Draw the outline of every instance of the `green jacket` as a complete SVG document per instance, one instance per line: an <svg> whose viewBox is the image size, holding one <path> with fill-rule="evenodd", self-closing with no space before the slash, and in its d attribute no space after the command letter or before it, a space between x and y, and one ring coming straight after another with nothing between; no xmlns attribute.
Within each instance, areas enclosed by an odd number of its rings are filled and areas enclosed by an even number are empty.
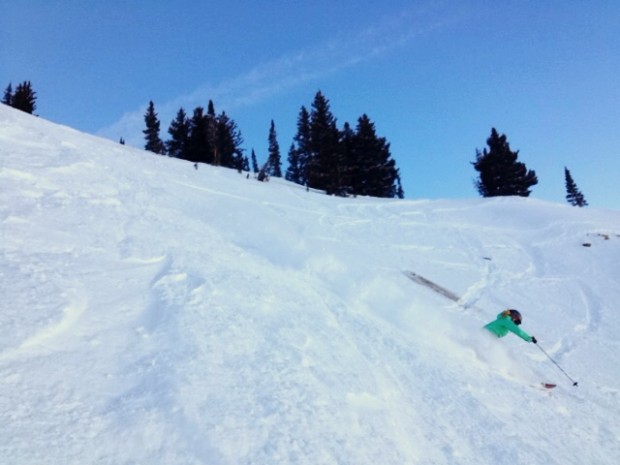
<svg viewBox="0 0 620 465"><path fill-rule="evenodd" d="M522 330L514 323L510 317L503 314L503 313L498 314L496 320L491 322L483 327L498 337L503 337L508 334L509 331L515 334L520 337L527 342L532 342L532 337Z"/></svg>

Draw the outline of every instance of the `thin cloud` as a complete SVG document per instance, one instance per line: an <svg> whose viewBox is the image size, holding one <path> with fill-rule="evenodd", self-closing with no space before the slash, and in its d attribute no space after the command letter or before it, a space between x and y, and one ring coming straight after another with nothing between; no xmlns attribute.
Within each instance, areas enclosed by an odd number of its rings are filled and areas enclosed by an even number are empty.
<svg viewBox="0 0 620 465"><path fill-rule="evenodd" d="M404 11L398 15L390 17L358 33L337 36L322 44L292 53L258 65L245 74L222 82L216 85L206 85L194 91L167 102L157 104L157 110L161 121L171 121L180 107L190 110L198 106L205 106L210 99L216 102L218 108L223 108L228 112L237 108L251 106L310 82L314 82L362 63L370 61L408 44L417 36L424 35L445 27L448 23L440 12L434 7L432 14L428 11L420 12ZM144 124L144 107L125 114L115 123L98 131L99 135L113 139L123 136L129 145L141 146L143 142L141 135Z"/></svg>

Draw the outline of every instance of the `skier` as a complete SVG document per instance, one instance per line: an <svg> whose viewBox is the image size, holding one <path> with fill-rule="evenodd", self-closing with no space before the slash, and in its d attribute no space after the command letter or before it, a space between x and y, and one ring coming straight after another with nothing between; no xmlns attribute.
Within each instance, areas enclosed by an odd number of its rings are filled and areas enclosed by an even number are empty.
<svg viewBox="0 0 620 465"><path fill-rule="evenodd" d="M498 314L496 319L483 327L499 338L503 337L510 332L515 334L527 342L538 343L535 337L529 335L518 327L521 323L522 320L520 312L514 309L508 309Z"/></svg>

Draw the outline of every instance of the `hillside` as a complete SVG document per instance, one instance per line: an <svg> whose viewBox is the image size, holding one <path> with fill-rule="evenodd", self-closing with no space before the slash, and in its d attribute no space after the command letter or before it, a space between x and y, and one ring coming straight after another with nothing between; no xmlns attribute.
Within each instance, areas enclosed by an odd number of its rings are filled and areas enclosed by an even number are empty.
<svg viewBox="0 0 620 465"><path fill-rule="evenodd" d="M327 197L277 179L262 184L233 171L191 164L147 153L75 131L0 105L0 199L2 300L0 304L0 463L13 465L48 464L245 464L261 465L490 464L615 464L620 456L620 339L618 274L620 259L620 211L577 208L522 198L455 200L397 200ZM480 328L508 306L519 309L525 318L522 326L580 386L576 386L536 347L512 335L494 340ZM457 303L405 277L404 270L413 271L461 297ZM538 388L539 380L558 383L552 391Z"/></svg>

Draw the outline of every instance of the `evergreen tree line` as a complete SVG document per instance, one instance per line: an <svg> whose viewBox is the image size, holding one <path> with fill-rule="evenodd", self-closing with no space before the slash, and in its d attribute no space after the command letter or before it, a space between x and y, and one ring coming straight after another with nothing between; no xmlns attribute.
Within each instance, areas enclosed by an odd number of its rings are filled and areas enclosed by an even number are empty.
<svg viewBox="0 0 620 465"><path fill-rule="evenodd" d="M228 117L225 112L216 115L213 102L209 101L206 114L203 107L196 107L190 119L181 107L168 129L171 138L164 142L160 138L160 125L154 105L151 100L145 114L146 128L143 132L146 140L145 149L157 154L162 154L196 163L202 163L236 169L240 171L247 168L247 158L244 158L241 146L243 140L235 121Z"/></svg>
<svg viewBox="0 0 620 465"><path fill-rule="evenodd" d="M377 136L374 124L366 115L360 117L354 131L347 122L342 130L338 128L327 99L319 91L314 98L310 113L303 105L298 118L297 131L288 154L289 165L284 178L309 188L322 190L331 195L364 195L378 197L404 197L398 170L394 161L391 157L389 145L385 138ZM241 134L235 122L223 113L216 116L211 100L206 115L201 107L196 107L192 118L188 118L181 108L169 128L170 139L164 142L160 138L160 124L152 100L145 114L145 149L157 153L198 163L203 163L250 171L250 160L243 155ZM281 155L275 125L272 119L268 137L269 144L267 161L259 168L254 150L251 155L252 170L262 182L272 177L283 177Z"/></svg>
<svg viewBox="0 0 620 465"><path fill-rule="evenodd" d="M354 130L346 121L341 130L337 126L337 121L331 111L328 99L320 91L316 94L309 112L305 106L301 107L297 121L297 131L288 153L289 166L285 176L287 180L315 189L324 190L328 194L347 196L361 195L388 198L404 198L399 172L390 152L390 145L385 138L377 136L374 124L366 114L359 117Z"/></svg>
<svg viewBox="0 0 620 465"><path fill-rule="evenodd" d="M30 81L25 81L19 84L13 92L12 83L9 83L5 90L2 101L4 104L25 112L31 114L33 113L36 108L36 92L33 91Z"/></svg>
<svg viewBox="0 0 620 465"><path fill-rule="evenodd" d="M505 135L500 135L495 128L492 128L491 135L487 140L488 149L482 151L476 150L476 161L472 163L475 169L479 174L479 179L475 181L475 185L480 195L484 197L503 196L530 196L531 188L538 183L535 171L527 169L524 163L518 161L518 151L512 151ZM565 167L566 200L572 205L582 207L588 205L583 195L579 190L571 175L570 171Z"/></svg>
<svg viewBox="0 0 620 465"><path fill-rule="evenodd" d="M347 122L339 129L327 98L320 91L316 94L309 111L302 105L297 121L297 131L288 153L289 166L285 175L287 180L334 195L362 195L378 197L404 197L399 172L390 153L390 145L385 138L377 136L374 124L365 114L359 117L354 130ZM196 163L204 163L236 169L240 171L250 171L250 160L243 154L241 133L236 123L223 112L216 116L213 102L209 101L207 112L201 107L196 107L190 119L181 107L168 129L171 138L164 142L160 137L160 124L152 100L145 114L145 149L158 154L164 154ZM481 196L529 196L532 188L538 181L535 171L527 169L524 163L518 161L518 151L512 151L505 135L492 128L491 135L487 140L488 149L476 150L476 160L472 163L479 176L475 186ZM255 151L251 152L252 170L260 181L272 177L282 177L281 156L275 126L272 119L268 137L269 144L267 162L259 169ZM30 81L24 81L13 90L10 82L4 91L2 103L30 114L36 109L36 94ZM566 199L571 205L581 207L589 205L579 190L569 170L564 167Z"/></svg>

